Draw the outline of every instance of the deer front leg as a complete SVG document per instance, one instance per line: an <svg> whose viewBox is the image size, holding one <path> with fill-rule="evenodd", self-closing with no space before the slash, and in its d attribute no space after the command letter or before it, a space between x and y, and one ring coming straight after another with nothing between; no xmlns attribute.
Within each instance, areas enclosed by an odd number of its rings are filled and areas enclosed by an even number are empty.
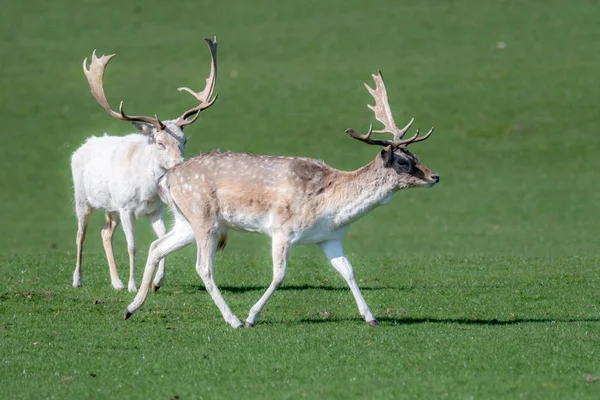
<svg viewBox="0 0 600 400"><path fill-rule="evenodd" d="M360 313L363 319L371 326L377 326L378 323L372 314L356 282L354 271L350 263L347 259L344 253L341 239L332 240L320 243L318 244L332 265L341 276L345 279L353 294L357 304Z"/></svg>
<svg viewBox="0 0 600 400"><path fill-rule="evenodd" d="M127 244L130 264L130 275L128 285L128 291L133 292L137 292L137 287L135 281L135 254L136 250L135 235L135 217L131 212L127 211L120 211L120 217L125 235Z"/></svg>
<svg viewBox="0 0 600 400"><path fill-rule="evenodd" d="M153 229L158 238L162 237L166 234L166 230L163 219L163 214L162 209L148 216L151 223ZM152 291L154 292L158 291L164 279L165 275L165 258L162 258L159 263L158 269L155 276L152 286Z"/></svg>
<svg viewBox="0 0 600 400"><path fill-rule="evenodd" d="M287 235L274 235L272 239L273 276L272 282L266 291L260 299L251 309L245 323L245 327L253 327L266 303L278 287L283 283L286 273L288 259L290 246Z"/></svg>
<svg viewBox="0 0 600 400"><path fill-rule="evenodd" d="M214 280L213 267L213 261L218 242L218 235L214 233L208 233L198 238L197 245L197 260L196 269L205 286L206 290L211 296L214 302L220 310L225 321L233 328L239 328L243 325L234 313L231 310L219 290Z"/></svg>
<svg viewBox="0 0 600 400"><path fill-rule="evenodd" d="M142 307L145 302L156 266L159 261L167 255L175 251L188 245L194 241L194 234L190 227L184 223L177 222L173 229L165 235L153 242L150 247L148 257L143 276L142 282L140 288L131 304L126 308L123 319L127 319L140 308Z"/></svg>

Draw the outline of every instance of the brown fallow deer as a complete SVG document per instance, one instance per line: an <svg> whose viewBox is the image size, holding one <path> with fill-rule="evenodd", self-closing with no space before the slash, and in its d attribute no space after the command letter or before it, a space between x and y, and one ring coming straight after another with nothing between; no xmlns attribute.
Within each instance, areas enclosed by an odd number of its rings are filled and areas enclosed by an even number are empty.
<svg viewBox="0 0 600 400"><path fill-rule="evenodd" d="M103 78L106 67L114 55L97 57L94 50L89 68L85 59L83 63L83 68L94 98L110 115L120 120L130 121L139 132L121 137L105 135L100 137L92 136L72 154L71 164L74 186L75 208L78 221L76 267L73 274L73 287L82 286L82 251L88 222L93 211L98 208L105 212L106 222L101 233L103 244L108 261L112 287L121 290L124 286L118 275L112 247L112 238L118 223L122 223L128 247L130 270L128 286L129 291L136 291L135 272L135 234L134 227L135 219L144 215L148 217L157 236L162 237L166 232L162 216L163 205L157 192L157 182L166 170L184 161L184 150L187 139L183 131L184 127L195 122L201 112L214 104L216 96L211 99L217 76L216 56L217 44L215 36L214 40L206 39L211 56L211 69L203 91L195 92L188 88L178 88L192 94L200 104L173 120L161 121L158 117L130 116L123 111L123 101L117 112L111 108L104 93ZM157 276L164 277L164 260L161 260Z"/></svg>
<svg viewBox="0 0 600 400"><path fill-rule="evenodd" d="M156 265L164 256L196 240L197 246L196 269L206 288L228 324L233 327L242 327L241 322L231 311L216 285L213 276L213 258L218 247L223 244L228 228L269 235L272 240L273 279L265 293L251 309L245 323L247 327L254 326L261 311L271 296L284 280L290 248L296 244L314 243L319 246L334 267L347 282L357 303L360 315L371 326L378 325L359 289L352 266L344 254L342 240L352 223L378 206L388 203L397 190L414 187L430 187L439 182L439 176L425 166L407 149L408 145L428 139L434 128L420 138L418 128L413 137L402 139L414 120L401 129L397 128L390 109L382 75L380 71L374 78L376 85L375 90L364 84L375 100L375 106L368 106L374 111L376 119L384 125L383 130L373 130L372 124L367 134L362 135L349 128L346 132L352 137L367 144L384 146L372 162L355 171L348 172L335 169L318 160L306 158L258 155L215 151L198 155L169 170L159 182L159 195L169 205L174 215L174 228L165 235L152 243L139 292L125 311L124 318L128 318L144 304ZM373 133L393 133L393 140L371 138Z"/></svg>

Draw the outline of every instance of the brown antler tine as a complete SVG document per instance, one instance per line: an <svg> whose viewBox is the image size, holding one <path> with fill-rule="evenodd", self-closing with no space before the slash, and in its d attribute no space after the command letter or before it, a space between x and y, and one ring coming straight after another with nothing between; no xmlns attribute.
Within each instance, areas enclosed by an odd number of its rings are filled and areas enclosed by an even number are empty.
<svg viewBox="0 0 600 400"><path fill-rule="evenodd" d="M434 129L434 127L433 127L423 136L419 137L420 130L418 128L416 131L415 135L414 135L410 138L399 142L395 142L394 145L395 147L406 146L410 144L423 141L427 139L433 133Z"/></svg>
<svg viewBox="0 0 600 400"><path fill-rule="evenodd" d="M394 141L401 140L404 135L412 125L414 121L414 118L412 118L407 125L403 128L396 134L394 136Z"/></svg>
<svg viewBox="0 0 600 400"><path fill-rule="evenodd" d="M371 139L370 135L374 132L372 124L371 124L368 132L364 135L359 133L352 129L347 129L345 132L354 138L368 144L373 145L377 145L384 146L393 145L392 141L387 140L375 139Z"/></svg>
<svg viewBox="0 0 600 400"><path fill-rule="evenodd" d="M394 141L393 145L397 148L397 147L406 146L409 144L413 143L418 137L420 131L417 127L415 134L411 137L410 138L398 141Z"/></svg>
<svg viewBox="0 0 600 400"><path fill-rule="evenodd" d="M124 104L124 101L121 101L119 105L119 110L120 116L121 116L123 120L127 120L127 116L124 112L123 108Z"/></svg>
<svg viewBox="0 0 600 400"><path fill-rule="evenodd" d="M413 143L420 142L425 140L433 133L434 129L434 127L432 127L427 133L427 134L421 137L417 138L410 143Z"/></svg>
<svg viewBox="0 0 600 400"><path fill-rule="evenodd" d="M193 117L190 119L183 119L181 116L180 119L175 123L179 126L185 126L194 123L200 114L200 112L195 112ZM207 109L214 104L218 97L218 94L215 94L215 95L211 101L203 107L201 111Z"/></svg>
<svg viewBox="0 0 600 400"><path fill-rule="evenodd" d="M369 131L365 134L360 134L353 129L349 128L344 132L348 134L351 136L356 139L364 141L369 139L372 132L373 127L371 123L370 126Z"/></svg>
<svg viewBox="0 0 600 400"><path fill-rule="evenodd" d="M125 113L123 107L124 102L121 100L119 107L119 116L118 118L123 120L130 121L135 121L148 123L152 125L156 130L160 131L165 129L166 125L161 121L158 118L155 113L155 118L144 116L130 116Z"/></svg>
<svg viewBox="0 0 600 400"><path fill-rule="evenodd" d="M158 127L160 127L161 128L157 130L163 130L167 127L166 126L158 117L156 113L155 116L155 118L158 125Z"/></svg>
<svg viewBox="0 0 600 400"><path fill-rule="evenodd" d="M201 92L196 92L187 87L181 87L176 90L181 91L186 91L195 97L200 103L199 105L183 113L179 118L176 123L180 127L188 125L195 122L200 112L212 106L218 96L216 95L211 99L216 82L217 72L217 39L215 35L212 40L209 38L204 38L209 48L211 55L211 63L209 76L206 80L205 88ZM187 120L192 114L194 118Z"/></svg>

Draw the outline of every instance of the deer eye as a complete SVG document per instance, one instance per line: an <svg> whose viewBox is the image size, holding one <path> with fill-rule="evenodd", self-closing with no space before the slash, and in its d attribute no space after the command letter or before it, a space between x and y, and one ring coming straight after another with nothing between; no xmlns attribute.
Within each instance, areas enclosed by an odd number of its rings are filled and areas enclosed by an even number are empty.
<svg viewBox="0 0 600 400"><path fill-rule="evenodd" d="M409 165L409 162L406 160L402 158L398 158L397 160L397 164L400 166L404 166L405 167Z"/></svg>
<svg viewBox="0 0 600 400"><path fill-rule="evenodd" d="M157 142L157 145L159 149L164 150L166 148L164 144L165 143L159 142Z"/></svg>

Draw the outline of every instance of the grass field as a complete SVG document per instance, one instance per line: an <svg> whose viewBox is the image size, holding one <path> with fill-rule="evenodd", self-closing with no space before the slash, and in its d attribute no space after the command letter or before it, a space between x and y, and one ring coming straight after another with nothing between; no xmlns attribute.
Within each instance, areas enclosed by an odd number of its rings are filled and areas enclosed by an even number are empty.
<svg viewBox="0 0 600 400"><path fill-rule="evenodd" d="M600 5L593 1L382 1L214 2L14 1L5 4L0 15L0 110L4 127L0 135L0 215L5 231L0 237L0 388L4 399L154 398L158 399L283 398L600 398L600 265L598 211L600 193L596 187L599 169ZM80 64L96 48L100 54L118 53L106 74L106 94L113 105L123 98L129 112L173 118L192 105L175 87L202 85L209 65L203 37L216 35L219 41L218 103L189 128L188 155L216 148L259 153L315 157L339 169L353 170L369 162L378 151L344 135L348 126L364 132L372 119L363 82L381 68L398 124L414 117L421 130L436 125L435 136L411 149L442 178L434 189L399 192L393 201L354 224L344 242L367 302L382 326L370 329L360 318L349 289L314 246L293 248L287 280L268 304L255 329L228 329L194 271L195 249L190 247L168 258L166 283L131 320L124 322L121 314L134 295L112 290L100 239L101 213L94 215L86 240L82 289L71 288L76 233L69 165L70 154L90 135L131 133L130 126L108 116L91 97ZM270 244L264 236L232 233L226 251L216 258L216 279L234 312L243 319L270 282ZM137 223L139 276L152 236L148 222ZM122 279L128 261L121 229L114 243Z"/></svg>

